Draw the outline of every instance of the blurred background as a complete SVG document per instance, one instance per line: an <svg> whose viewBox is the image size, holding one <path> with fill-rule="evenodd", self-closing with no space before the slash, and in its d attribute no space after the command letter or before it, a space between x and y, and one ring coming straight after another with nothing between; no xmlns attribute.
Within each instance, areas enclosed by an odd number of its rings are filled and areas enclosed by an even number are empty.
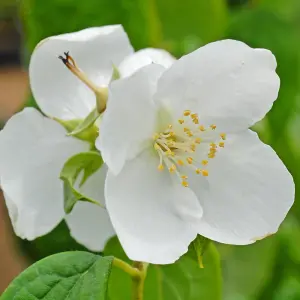
<svg viewBox="0 0 300 300"><path fill-rule="evenodd" d="M28 84L27 67L31 52L39 41L48 36L82 29L86 27L110 24L123 24L133 45L136 50L150 46L164 48L178 57L212 41L227 38L242 40L251 46L270 49L277 58L281 86L279 98L266 118L254 127L263 141L271 145L276 151L293 175L296 185L296 201L291 211L276 235L250 246L238 246L217 245L221 255L224 281L223 288L224 300L295 300L300 299L300 206L297 182L300 175L300 48L300 0L101 0L54 0L50 1L30 0L0 0L0 129L11 115L27 105L35 106ZM0 294L18 273L36 260L57 252L82 248L71 239L64 223L60 224L53 232L32 242L21 241L13 234L3 198L0 197Z"/></svg>

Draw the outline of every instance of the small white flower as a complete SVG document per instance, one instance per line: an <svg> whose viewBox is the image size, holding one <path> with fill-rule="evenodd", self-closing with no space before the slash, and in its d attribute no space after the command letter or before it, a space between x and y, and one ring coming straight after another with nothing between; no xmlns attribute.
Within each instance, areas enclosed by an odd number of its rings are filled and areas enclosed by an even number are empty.
<svg viewBox="0 0 300 300"><path fill-rule="evenodd" d="M114 233L106 210L86 202L78 202L71 213L65 217L63 206L63 185L59 177L60 172L67 159L72 155L89 150L89 143L66 135L66 131L60 124L53 120L45 117L33 108L27 108L10 119L0 134L0 183L5 195L6 202L15 232L19 236L25 239L32 240L51 231L64 217L70 229L72 235L76 240L92 250L102 250L106 242ZM113 64L117 66L124 60L122 64L122 72L129 74L149 62L148 53L141 57L140 51L134 54L126 34L121 26L107 26L98 28L90 28L78 32L51 37L41 42L36 48L31 58L29 69L31 87L36 100L43 113L49 116L64 120L81 119L86 117L96 105L95 96L92 90L66 68L57 57L68 51L76 60L89 84L97 84L100 88L108 85L112 75ZM84 194L104 204L104 180L107 169L104 164L86 183L81 189ZM166 66L175 60L168 54L164 55L170 60L161 62ZM163 51L156 49L154 56L159 58Z"/></svg>
<svg viewBox="0 0 300 300"><path fill-rule="evenodd" d="M178 60L167 70L158 65L146 66L130 77L114 82L110 87L108 106L101 125L102 133L96 142L109 169L105 185L106 205L114 228L127 254L131 259L159 264L172 263L187 251L188 244L199 234L219 242L240 245L252 243L276 231L294 202L294 184L291 176L274 151L260 141L256 134L248 129L269 111L278 94L280 82L276 72L276 59L269 50L253 49L239 41L225 40L209 44Z"/></svg>

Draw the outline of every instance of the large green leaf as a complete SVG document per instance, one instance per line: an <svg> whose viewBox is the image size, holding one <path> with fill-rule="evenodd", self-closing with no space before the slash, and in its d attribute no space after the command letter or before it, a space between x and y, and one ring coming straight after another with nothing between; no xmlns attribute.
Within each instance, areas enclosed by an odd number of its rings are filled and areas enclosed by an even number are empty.
<svg viewBox="0 0 300 300"><path fill-rule="evenodd" d="M197 300L202 299L217 300L221 300L221 288L222 282L220 260L218 253L213 243L210 243L204 255L204 269L200 269L197 261L188 253L179 259L176 263L169 265L149 265L148 272L145 284L145 300ZM129 276L118 269L113 268L110 284L109 295L111 300L127 299L131 299L131 284ZM128 259L124 253L117 239L113 238L108 244L104 251L106 255L113 255L128 261Z"/></svg>
<svg viewBox="0 0 300 300"><path fill-rule="evenodd" d="M106 300L107 296L108 282L112 266L113 257L102 257L91 253L78 251L79 252L67 252L54 255L46 258L29 267L14 280L1 297L1 300L54 300Z"/></svg>

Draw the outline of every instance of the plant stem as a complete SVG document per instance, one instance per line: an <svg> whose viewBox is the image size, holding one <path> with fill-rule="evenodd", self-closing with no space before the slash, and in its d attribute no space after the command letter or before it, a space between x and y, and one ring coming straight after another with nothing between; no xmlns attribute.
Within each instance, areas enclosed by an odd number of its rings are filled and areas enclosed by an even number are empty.
<svg viewBox="0 0 300 300"><path fill-rule="evenodd" d="M147 272L147 270L148 264L140 262L134 262L133 265L140 273L140 276L138 277L132 277L133 289L133 295L132 293L133 298L131 299L136 300L143 300L144 290L144 284Z"/></svg>
<svg viewBox="0 0 300 300"><path fill-rule="evenodd" d="M113 265L121 269L128 274L133 278L137 278L141 277L141 273L140 270L117 258L114 258L113 261Z"/></svg>

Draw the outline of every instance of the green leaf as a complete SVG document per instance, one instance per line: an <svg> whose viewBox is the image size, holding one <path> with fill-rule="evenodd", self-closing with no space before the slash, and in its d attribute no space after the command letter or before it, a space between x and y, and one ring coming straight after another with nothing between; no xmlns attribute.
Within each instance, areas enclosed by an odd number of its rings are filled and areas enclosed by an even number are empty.
<svg viewBox="0 0 300 300"><path fill-rule="evenodd" d="M221 300L222 290L222 279L219 255L213 243L209 243L205 252L203 260L205 265L205 269L200 269L198 263L190 252L183 256L173 264L169 265L150 265L148 269L145 285L145 300L197 300L202 299L217 300ZM131 299L131 284L129 276L117 268L113 268L110 282L109 295L111 300ZM105 255L112 255L129 262L117 239L113 238L108 243L104 251Z"/></svg>
<svg viewBox="0 0 300 300"><path fill-rule="evenodd" d="M75 127L75 129L69 132L68 135L73 136L80 137L81 133L82 134L92 127L97 119L100 115L100 114L96 108L92 110L84 120Z"/></svg>
<svg viewBox="0 0 300 300"><path fill-rule="evenodd" d="M77 154L68 159L69 160L65 163L60 175L60 179L64 180L64 208L66 213L70 213L77 201L87 201L98 205L102 205L94 200L82 194L77 187L78 183L79 176L83 171L83 175L81 179L79 185L79 189L85 182L85 181L99 169L103 163L102 158L98 152L94 151L89 151L91 152L86 152Z"/></svg>
<svg viewBox="0 0 300 300"><path fill-rule="evenodd" d="M57 254L46 258L38 262L31 266L18 276L10 285L1 297L1 300L55 300L107 300L108 282L111 271L113 257L103 257L87 252L75 251Z"/></svg>
<svg viewBox="0 0 300 300"><path fill-rule="evenodd" d="M191 257L196 260L200 268L204 268L203 261L203 256L210 242L210 240L200 235L197 235L196 239L191 243L189 249L188 253L190 256Z"/></svg>

